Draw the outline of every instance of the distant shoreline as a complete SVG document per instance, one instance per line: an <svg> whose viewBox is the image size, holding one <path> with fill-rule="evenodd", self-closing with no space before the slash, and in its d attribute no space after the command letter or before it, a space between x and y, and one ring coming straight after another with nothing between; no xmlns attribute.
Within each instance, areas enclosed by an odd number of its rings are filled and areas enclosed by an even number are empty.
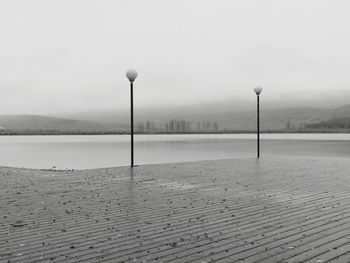
<svg viewBox="0 0 350 263"><path fill-rule="evenodd" d="M23 136L54 135L130 135L130 133L125 131L115 132L69 132L47 131L29 131L23 132L17 131L3 131L0 136ZM296 130L298 131L293 130L289 131L285 130L270 130L260 131L261 134L309 134L313 133L318 134L326 134L333 133L335 134L350 133L350 130L344 130L340 129L334 130L323 130L311 129L309 130ZM256 131L219 131L215 132L177 132L173 133L169 132L135 132L134 135L181 135L204 134L256 134Z"/></svg>

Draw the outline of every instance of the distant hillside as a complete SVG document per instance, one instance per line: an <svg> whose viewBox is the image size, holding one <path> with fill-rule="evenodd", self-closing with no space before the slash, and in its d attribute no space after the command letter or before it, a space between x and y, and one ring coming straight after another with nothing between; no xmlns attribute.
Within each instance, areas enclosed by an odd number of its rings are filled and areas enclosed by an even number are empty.
<svg viewBox="0 0 350 263"><path fill-rule="evenodd" d="M331 116L327 119L316 122L307 123L304 127L306 129L314 130L333 131L343 131L345 132L350 131L350 105L345 105L331 110Z"/></svg>
<svg viewBox="0 0 350 263"><path fill-rule="evenodd" d="M261 129L267 131L271 130L276 131L281 131L285 130L290 131L303 129L305 126L326 121L333 119L350 117L350 105L344 106L332 109L304 107L277 109L267 109L261 108L260 118L261 122ZM256 127L256 110L251 110L247 111L236 111L210 115L198 115L191 120L200 119L217 120L220 129L235 130L254 130Z"/></svg>
<svg viewBox="0 0 350 263"><path fill-rule="evenodd" d="M29 134L34 133L82 133L80 132L90 133L103 132L117 130L111 126L95 122L91 122L61 118L48 117L44 116L28 115L0 115L0 128L3 133L11 132L12 133L18 133L22 134L25 133Z"/></svg>
<svg viewBox="0 0 350 263"><path fill-rule="evenodd" d="M338 107L332 110L332 116L333 118L350 117L350 103L349 105L345 105L340 107Z"/></svg>
<svg viewBox="0 0 350 263"><path fill-rule="evenodd" d="M226 105L221 105L216 108L212 105L205 107L202 105L188 107L172 108L135 109L135 129L144 132L224 132L255 131L256 127L256 113L255 104L252 104L251 110L239 110ZM0 132L3 134L61 134L110 133L129 132L129 111L95 111L97 112L75 113L69 114L64 117L54 117L31 115L0 115ZM304 131L313 130L332 129L336 130L349 128L350 116L350 104L332 109L305 107L301 107L278 109L265 109L263 104L261 110L261 131Z"/></svg>
<svg viewBox="0 0 350 263"><path fill-rule="evenodd" d="M261 123L261 129L266 131L273 130L297 129L301 127L306 123L317 122L328 118L332 115L328 110L324 109L308 108L288 108L290 109L267 110L261 109L260 117ZM237 131L242 130L248 130L252 131L256 129L256 110L249 110L251 111L232 112L210 115L202 115L191 119L193 120L198 119L205 120L203 119L216 120L220 129Z"/></svg>
<svg viewBox="0 0 350 263"><path fill-rule="evenodd" d="M322 121L317 123L308 124L305 128L312 129L334 130L350 130L350 117L343 117L341 118L333 118L326 121Z"/></svg>
<svg viewBox="0 0 350 263"><path fill-rule="evenodd" d="M167 125L171 124L172 121L189 123L193 130L198 127L204 125L209 122L213 124L217 125L219 131L254 131L256 128L256 113L255 104L252 104L250 110L240 110L222 106L214 107L206 107L201 105L189 107L175 108L163 108L135 109L135 127L146 127L149 122L164 128ZM289 131L298 130L303 128L310 124L317 123L335 118L350 117L350 105L347 105L332 109L308 107L300 107L276 109L265 109L263 104L261 107L261 129L265 131ZM129 111L101 111L79 114L71 114L70 117L92 121L99 121L109 125L113 124L121 130L127 130L129 126Z"/></svg>

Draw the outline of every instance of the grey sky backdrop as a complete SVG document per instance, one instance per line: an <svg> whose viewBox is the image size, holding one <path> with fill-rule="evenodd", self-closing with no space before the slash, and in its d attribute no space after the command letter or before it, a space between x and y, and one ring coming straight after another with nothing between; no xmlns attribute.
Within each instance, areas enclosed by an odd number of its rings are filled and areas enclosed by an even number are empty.
<svg viewBox="0 0 350 263"><path fill-rule="evenodd" d="M264 87L263 95L265 100L284 98L291 92L294 96L322 95L334 90L345 91L350 90L350 1L345 0L152 0L9 0L0 0L0 113L41 113L129 107L129 85L125 75L126 68L138 69L139 76L135 83L135 103L140 106L184 105L210 101L255 99L252 88L258 84Z"/></svg>

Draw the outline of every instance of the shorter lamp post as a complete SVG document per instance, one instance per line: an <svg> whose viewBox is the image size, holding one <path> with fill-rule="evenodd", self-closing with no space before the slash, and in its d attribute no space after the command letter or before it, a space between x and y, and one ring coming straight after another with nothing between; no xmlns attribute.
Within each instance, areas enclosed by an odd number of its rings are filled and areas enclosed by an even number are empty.
<svg viewBox="0 0 350 263"><path fill-rule="evenodd" d="M133 124L134 126L133 115L133 83L137 76L137 71L135 70L129 69L131 70L127 70L126 75L130 82L130 126L131 144L131 162L130 166L133 167L134 167L134 129Z"/></svg>
<svg viewBox="0 0 350 263"><path fill-rule="evenodd" d="M260 156L260 124L259 107L259 96L263 89L260 87L255 87L254 90L257 96L257 158L261 157Z"/></svg>

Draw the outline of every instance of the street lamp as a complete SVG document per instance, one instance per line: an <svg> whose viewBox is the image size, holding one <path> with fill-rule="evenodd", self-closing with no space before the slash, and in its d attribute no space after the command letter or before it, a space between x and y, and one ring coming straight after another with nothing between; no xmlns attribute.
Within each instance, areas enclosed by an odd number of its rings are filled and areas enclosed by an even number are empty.
<svg viewBox="0 0 350 263"><path fill-rule="evenodd" d="M137 71L132 69L128 69L130 70L127 70L126 75L130 82L130 126L131 144L131 162L130 166L133 167L134 167L134 131L133 123L134 125L133 116L133 83L135 80L137 76Z"/></svg>
<svg viewBox="0 0 350 263"><path fill-rule="evenodd" d="M257 96L257 158L261 157L260 156L260 124L259 107L259 96L263 89L260 87L255 87L254 90Z"/></svg>

